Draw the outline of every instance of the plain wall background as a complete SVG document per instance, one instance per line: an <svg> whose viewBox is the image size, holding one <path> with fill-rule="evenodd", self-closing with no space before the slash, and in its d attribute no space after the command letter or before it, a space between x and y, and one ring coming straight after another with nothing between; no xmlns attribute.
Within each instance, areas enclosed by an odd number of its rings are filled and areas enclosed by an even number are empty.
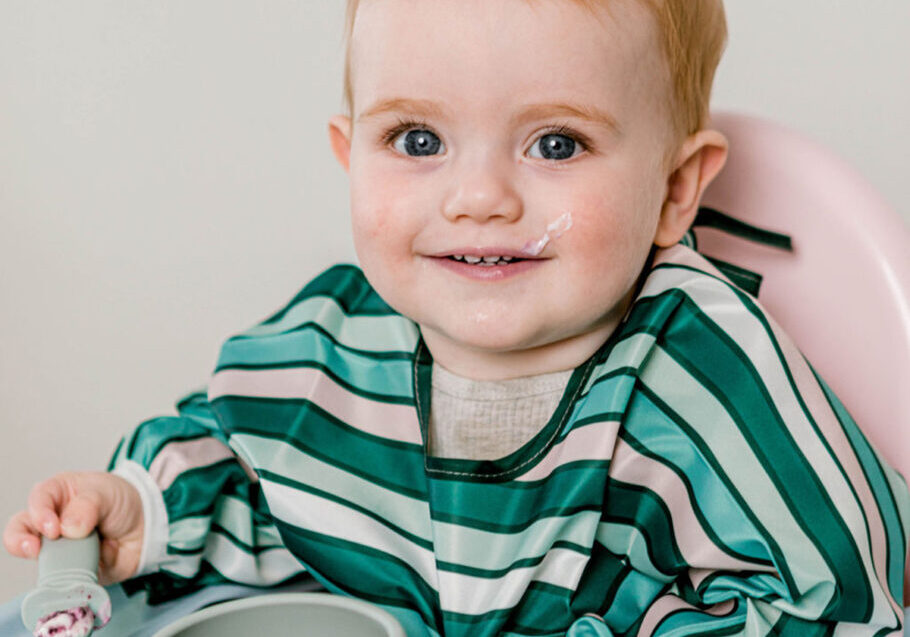
<svg viewBox="0 0 910 637"><path fill-rule="evenodd" d="M74 4L37 0L0 0L0 477L0 522L24 506L31 484L60 470L103 469L120 435L144 419L172 412L176 398L206 383L223 339L267 316L291 298L306 280L332 262L355 260L349 236L347 178L330 153L326 121L341 108L343 1L85 0ZM731 40L716 79L714 107L758 114L792 126L834 150L858 169L910 221L910 40L910 4L905 0L726 0ZM33 586L37 569L0 551L0 602Z"/></svg>

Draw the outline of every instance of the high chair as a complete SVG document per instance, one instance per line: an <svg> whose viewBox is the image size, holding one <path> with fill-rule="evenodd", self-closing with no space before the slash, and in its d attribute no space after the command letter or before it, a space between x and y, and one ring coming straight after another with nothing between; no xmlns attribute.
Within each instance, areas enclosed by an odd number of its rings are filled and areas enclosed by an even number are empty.
<svg viewBox="0 0 910 637"><path fill-rule="evenodd" d="M727 164L703 196L702 204L745 222L791 236L792 252L783 251L707 227L694 227L699 252L763 275L758 297L832 389L882 456L910 481L910 230L896 212L857 172L825 148L784 127L759 118L728 112L713 113L711 126L725 134L731 143ZM904 606L910 606L910 562L905 564Z"/></svg>

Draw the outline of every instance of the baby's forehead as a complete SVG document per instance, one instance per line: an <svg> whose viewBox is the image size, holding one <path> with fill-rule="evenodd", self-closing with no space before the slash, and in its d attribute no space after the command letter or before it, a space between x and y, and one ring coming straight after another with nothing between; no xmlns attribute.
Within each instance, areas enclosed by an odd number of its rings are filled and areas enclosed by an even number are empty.
<svg viewBox="0 0 910 637"><path fill-rule="evenodd" d="M621 0L608 7L602 2L588 2L586 7L573 0L432 0L365 0L359 8L353 31L351 70L358 89L371 90L397 84L416 90L449 82L483 91L507 78L520 80L544 90L561 84L569 92L584 92L584 87L610 84L612 91L641 81L661 68L654 22L637 0Z"/></svg>
<svg viewBox="0 0 910 637"><path fill-rule="evenodd" d="M640 35L657 36L657 26L652 13L640 0L361 0L357 4L356 16L352 25L351 40L355 43L364 39L377 40L386 45L364 51L370 55L383 55L389 46L424 45L428 42L445 42L452 38L471 40L471 34L484 33L489 43L501 43L514 48L545 49L574 45L581 39L584 43L611 47L634 45L643 39L649 48L658 42L656 37L635 37ZM457 54L457 49L448 48L449 53Z"/></svg>

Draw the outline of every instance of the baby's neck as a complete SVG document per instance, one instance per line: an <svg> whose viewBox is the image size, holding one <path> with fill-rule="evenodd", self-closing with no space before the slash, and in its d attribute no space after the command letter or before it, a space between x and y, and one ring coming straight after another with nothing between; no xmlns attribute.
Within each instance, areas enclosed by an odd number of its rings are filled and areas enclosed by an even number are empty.
<svg viewBox="0 0 910 637"><path fill-rule="evenodd" d="M422 326L421 331L424 340L435 362L457 375L476 380L504 380L532 376L573 369L579 366L598 350L617 327L618 321L614 321L574 337L541 346L505 352L468 348L452 341L443 334Z"/></svg>

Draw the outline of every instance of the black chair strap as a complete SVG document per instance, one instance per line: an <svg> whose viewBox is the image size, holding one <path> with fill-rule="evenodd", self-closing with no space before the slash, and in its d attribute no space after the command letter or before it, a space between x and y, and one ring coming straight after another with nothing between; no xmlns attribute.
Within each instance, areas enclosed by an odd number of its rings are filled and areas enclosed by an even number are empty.
<svg viewBox="0 0 910 637"><path fill-rule="evenodd" d="M693 229L697 227L709 227L751 241L789 252L793 251L791 236L757 227L734 218L715 209L702 206L699 210L693 223L680 242L697 251L697 238ZM701 254L736 285L753 296L757 297L763 277L758 273L725 261Z"/></svg>

